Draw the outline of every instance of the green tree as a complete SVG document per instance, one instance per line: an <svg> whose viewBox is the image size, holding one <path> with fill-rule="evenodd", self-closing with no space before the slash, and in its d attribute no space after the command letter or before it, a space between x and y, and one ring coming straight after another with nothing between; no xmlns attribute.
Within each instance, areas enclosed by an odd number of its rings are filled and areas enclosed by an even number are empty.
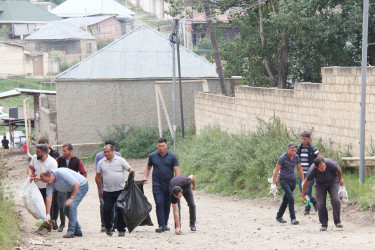
<svg viewBox="0 0 375 250"><path fill-rule="evenodd" d="M241 10L234 13L236 23L242 28L240 34L234 41L224 41L220 44L223 59L227 61L226 76L235 75L243 75L252 85L265 86L276 86L280 88L288 87L288 75L298 81L321 81L320 68L326 66L346 66L359 65L361 28L359 24L362 20L362 4L352 0L328 0L324 1L316 0L225 0L218 0L215 5L223 11L232 10Z"/></svg>

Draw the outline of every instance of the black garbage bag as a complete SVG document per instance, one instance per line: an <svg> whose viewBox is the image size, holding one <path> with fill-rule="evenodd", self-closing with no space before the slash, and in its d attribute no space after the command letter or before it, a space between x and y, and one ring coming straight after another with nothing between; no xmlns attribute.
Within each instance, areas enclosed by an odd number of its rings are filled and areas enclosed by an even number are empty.
<svg viewBox="0 0 375 250"><path fill-rule="evenodd" d="M115 205L121 210L124 221L129 231L129 233L133 231L149 214L152 208L152 206L142 192L137 186L134 182L134 172L130 172L127 183L125 189L119 196Z"/></svg>
<svg viewBox="0 0 375 250"><path fill-rule="evenodd" d="M141 226L154 226L154 225L151 219L150 215L149 215L138 225ZM144 194L143 183L145 182L141 181L135 181L135 183L139 189L140 189L143 194Z"/></svg>

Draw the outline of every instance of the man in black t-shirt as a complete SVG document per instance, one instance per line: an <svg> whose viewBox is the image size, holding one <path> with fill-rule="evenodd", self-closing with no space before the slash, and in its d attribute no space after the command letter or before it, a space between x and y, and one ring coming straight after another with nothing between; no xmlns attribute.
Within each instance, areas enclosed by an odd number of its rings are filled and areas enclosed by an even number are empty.
<svg viewBox="0 0 375 250"><path fill-rule="evenodd" d="M333 214L334 222L337 228L343 228L340 218L340 201L338 193L339 185L344 186L344 181L342 177L342 173L341 169L335 161L329 158L318 157L314 160L314 164L312 164L307 173L306 180L303 185L302 192L302 196L301 200L303 203L307 200L305 195L307 189L310 182L315 178L315 190L317 201L319 220L322 225L320 231L326 231L328 224L328 213L326 205L327 192L330 194L331 202L333 209Z"/></svg>
<svg viewBox="0 0 375 250"><path fill-rule="evenodd" d="M183 195L189 207L190 221L190 227L191 231L196 231L196 225L195 227L196 217L196 208L195 204L192 190L196 190L196 184L194 175L190 175L189 177L181 176L177 176L173 178L170 182L170 186L171 200L176 228L175 231L176 234L182 234L181 227L181 220L180 209L181 211L180 203L180 199Z"/></svg>

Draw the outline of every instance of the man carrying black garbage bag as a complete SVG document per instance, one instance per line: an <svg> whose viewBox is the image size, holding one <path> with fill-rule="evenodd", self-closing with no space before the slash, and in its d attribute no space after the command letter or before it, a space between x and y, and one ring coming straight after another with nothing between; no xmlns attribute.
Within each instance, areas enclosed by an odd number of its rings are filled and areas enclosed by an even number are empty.
<svg viewBox="0 0 375 250"><path fill-rule="evenodd" d="M173 178L170 182L170 186L171 200L173 211L175 222L175 228L176 226L175 233L178 235L182 233L181 226L181 220L180 209L181 211L180 203L180 199L183 195L189 207L190 221L190 227L191 231L196 231L196 225L195 227L196 219L196 208L195 204L192 190L196 190L196 183L194 175L190 175L189 177L181 176L177 176Z"/></svg>
<svg viewBox="0 0 375 250"><path fill-rule="evenodd" d="M105 158L101 159L98 164L97 173L95 179L97 185L99 190L99 197L104 199L104 206L103 210L104 220L106 229L106 233L108 236L112 236L113 216L114 207L119 196L123 190L125 186L125 170L131 173L132 169L125 159L114 154L114 146L110 144L104 146L104 152ZM118 220L117 221L118 236L125 236L125 224L122 215L121 211L117 209ZM102 177L103 179L103 188L102 185Z"/></svg>

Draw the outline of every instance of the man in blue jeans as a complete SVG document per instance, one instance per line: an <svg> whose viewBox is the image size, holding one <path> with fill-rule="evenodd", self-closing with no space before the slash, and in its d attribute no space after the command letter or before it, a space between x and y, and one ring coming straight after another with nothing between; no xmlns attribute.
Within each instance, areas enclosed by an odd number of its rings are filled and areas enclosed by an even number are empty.
<svg viewBox="0 0 375 250"><path fill-rule="evenodd" d="M168 146L166 138L159 138L157 142L157 150L150 154L148 163L146 168L145 168L143 180L146 185L147 179L150 173L151 168L153 167L152 184L153 194L156 206L156 213L158 221L159 227L155 231L159 233L171 230L168 226L168 222L170 210L171 202L169 187L171 179L175 176L179 176L180 174L179 166L177 158L172 152L168 150Z"/></svg>
<svg viewBox="0 0 375 250"><path fill-rule="evenodd" d="M301 164L304 174L305 179L306 177L307 171L314 162L314 160L318 157L322 157L317 147L310 143L311 138L311 134L307 131L304 131L300 134L302 143L301 144L298 148L297 150L297 154L300 158L301 162ZM312 191L315 181L313 178L312 180L308 186L306 193L314 207L315 211L317 211L317 201L314 196L313 197ZM308 215L310 212L310 208L311 208L309 204L308 204L306 205L305 206L305 210L304 215ZM299 188L302 194L302 180L303 179L299 178Z"/></svg>
<svg viewBox="0 0 375 250"><path fill-rule="evenodd" d="M85 177L74 171L70 169L66 168L60 168L53 171L44 171L39 175L42 181L47 184L46 193L47 194L46 201L46 209L47 213L46 220L49 224L51 217L50 219L50 215L52 200L52 194L54 190L61 192L66 193L65 211L64 211L69 220L68 229L67 233L62 237L67 238L74 238L74 236L82 237L83 236L81 227L77 219L77 210L78 206L87 193L89 188L88 183Z"/></svg>
<svg viewBox="0 0 375 250"><path fill-rule="evenodd" d="M281 155L276 165L273 176L273 181L271 185L271 192L276 189L276 179L280 170L279 181L280 179L280 185L284 191L283 199L276 217L276 220L281 223L287 223L282 217L288 205L292 225L298 225L299 223L296 219L294 208L294 197L293 192L295 188L296 184L295 171L295 166L297 166L300 177L304 182L304 176L299 156L297 154L297 144L294 142L290 142L288 146L287 152Z"/></svg>

